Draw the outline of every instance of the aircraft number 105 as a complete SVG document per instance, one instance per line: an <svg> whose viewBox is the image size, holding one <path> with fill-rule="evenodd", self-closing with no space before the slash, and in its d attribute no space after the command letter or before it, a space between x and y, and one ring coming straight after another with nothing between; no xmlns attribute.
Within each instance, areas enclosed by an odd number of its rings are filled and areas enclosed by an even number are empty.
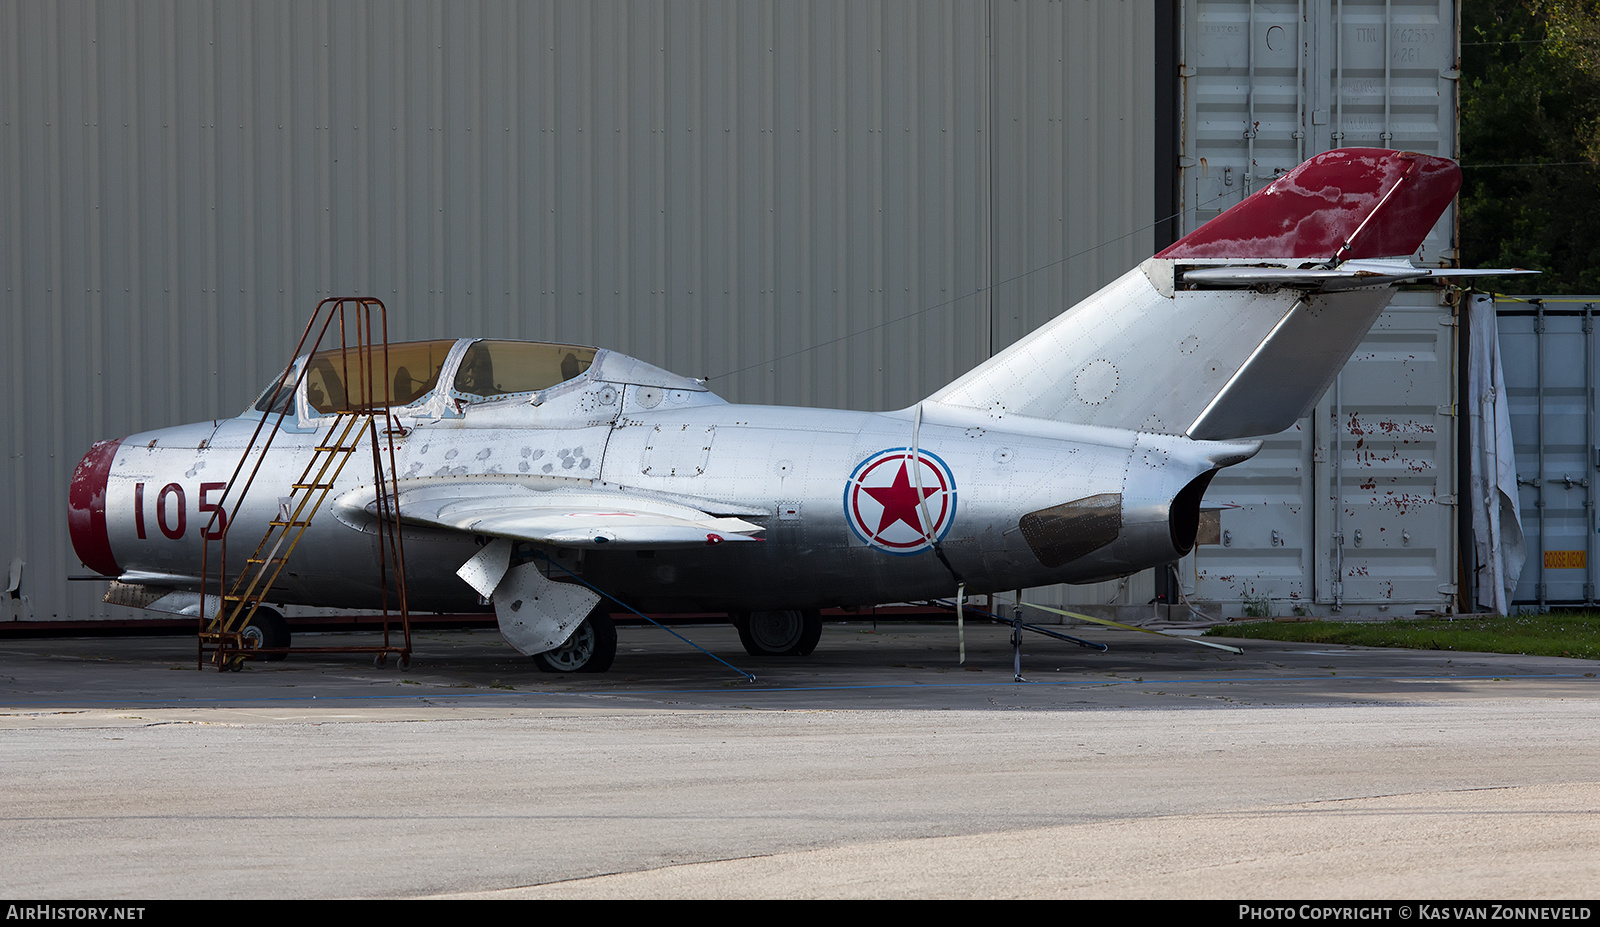
<svg viewBox="0 0 1600 927"><path fill-rule="evenodd" d="M165 537L175 540L181 539L186 533L188 520L185 489L175 482L164 485L156 495L153 505L156 524ZM199 484L197 515L203 525L214 511L217 515L215 524L210 531L202 531L206 540L221 540L226 527L227 515L219 501L209 501L213 494L220 495L227 487L226 482L206 482ZM146 516L146 483L139 482L134 485L134 520L137 538L147 539Z"/></svg>

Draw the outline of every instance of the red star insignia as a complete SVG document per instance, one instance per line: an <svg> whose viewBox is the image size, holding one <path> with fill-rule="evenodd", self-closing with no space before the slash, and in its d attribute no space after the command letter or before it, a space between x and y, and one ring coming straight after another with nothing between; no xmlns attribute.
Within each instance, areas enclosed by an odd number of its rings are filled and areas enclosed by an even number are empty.
<svg viewBox="0 0 1600 927"><path fill-rule="evenodd" d="M921 535L927 534L921 523L918 513L922 500L938 491L936 488L924 488L920 492L911 484L906 465L903 460L897 475L891 485L880 487L861 487L865 492L882 505L883 509L879 525L874 534L879 535L898 521L904 521Z"/></svg>

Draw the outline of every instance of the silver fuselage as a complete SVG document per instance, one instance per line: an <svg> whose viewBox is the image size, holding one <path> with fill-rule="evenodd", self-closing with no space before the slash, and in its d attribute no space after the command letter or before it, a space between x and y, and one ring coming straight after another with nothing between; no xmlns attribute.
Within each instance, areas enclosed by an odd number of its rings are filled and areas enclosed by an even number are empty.
<svg viewBox="0 0 1600 927"><path fill-rule="evenodd" d="M1002 429L979 412L932 404L891 413L732 405L702 390L607 380L597 371L535 406L522 397L455 410L435 402L397 415L406 432L394 442L394 473L403 482L520 481L539 489L561 486L619 490L680 501L764 526L761 542L684 548L556 551L590 583L637 608L668 610L857 606L951 595L960 581L976 593L1062 582L1088 582L1123 575L1180 557L1194 539L1172 536L1173 499L1196 477L1254 453L1255 442L1213 442L1008 416ZM239 418L159 430L123 438L112 459L104 498L108 541L126 582L193 588L184 578L199 576L203 530L262 415L253 412ZM914 447L941 460L953 479L935 548L896 552L867 543L848 518L851 473L880 451ZM269 602L372 609L381 602L377 535L331 503L317 514L277 582ZM310 414L303 400L274 438L248 495L228 498L227 561L231 575L251 552L334 419ZM461 532L409 525L403 532L409 604L413 610L451 612L483 608L478 595L455 573L484 540ZM1018 527L1023 516L1080 498L1119 497L1121 526L1110 543L1066 563L1047 566ZM371 456L357 454L340 474L330 500L371 491ZM222 545L213 539L208 555L213 570Z"/></svg>

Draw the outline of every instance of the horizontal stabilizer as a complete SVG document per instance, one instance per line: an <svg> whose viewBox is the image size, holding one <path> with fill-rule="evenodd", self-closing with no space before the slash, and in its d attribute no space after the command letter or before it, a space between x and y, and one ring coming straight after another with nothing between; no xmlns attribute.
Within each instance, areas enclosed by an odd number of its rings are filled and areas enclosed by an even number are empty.
<svg viewBox="0 0 1600 927"><path fill-rule="evenodd" d="M1395 284L1425 279L1532 274L1539 272L1520 269L1419 268L1400 263L1349 261L1333 269L1229 265L1196 267L1182 271L1181 278L1185 284L1220 287L1292 287L1327 292L1363 287Z"/></svg>

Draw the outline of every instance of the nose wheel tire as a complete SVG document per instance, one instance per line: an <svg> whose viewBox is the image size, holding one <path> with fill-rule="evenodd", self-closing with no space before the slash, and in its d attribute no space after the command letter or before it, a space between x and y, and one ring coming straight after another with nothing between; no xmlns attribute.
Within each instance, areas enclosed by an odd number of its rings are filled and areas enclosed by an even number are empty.
<svg viewBox="0 0 1600 927"><path fill-rule="evenodd" d="M561 647L534 655L534 663L541 671L559 673L598 673L608 671L614 660L617 647L616 629L608 611L602 606L591 612Z"/></svg>
<svg viewBox="0 0 1600 927"><path fill-rule="evenodd" d="M813 610L760 611L735 614L734 623L744 647L750 656L806 656L813 652L820 638L821 630L820 612Z"/></svg>
<svg viewBox="0 0 1600 927"><path fill-rule="evenodd" d="M274 609L262 606L255 611L242 631L242 635L248 646L255 648L286 648L290 646L291 636L287 623L283 615ZM258 658L271 662L283 661L287 654L280 653L264 654Z"/></svg>

